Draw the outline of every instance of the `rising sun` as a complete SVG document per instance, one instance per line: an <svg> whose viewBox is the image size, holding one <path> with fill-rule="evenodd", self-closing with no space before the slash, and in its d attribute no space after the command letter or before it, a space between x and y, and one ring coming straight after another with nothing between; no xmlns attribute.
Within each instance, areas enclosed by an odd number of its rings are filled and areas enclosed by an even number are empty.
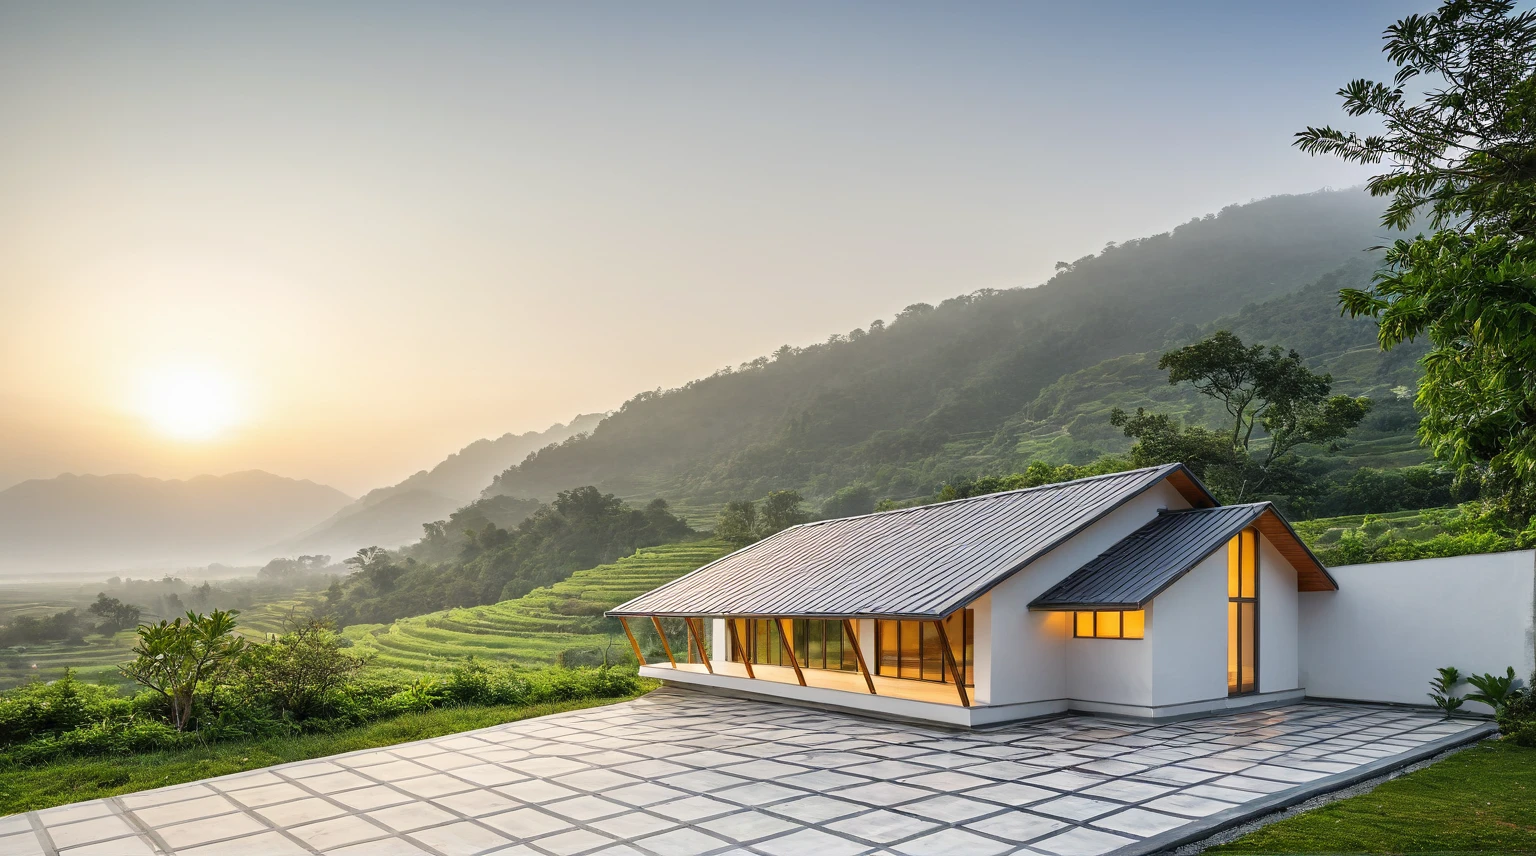
<svg viewBox="0 0 1536 856"><path fill-rule="evenodd" d="M176 367L158 370L146 378L140 400L140 412L155 429L172 438L191 441L214 439L240 421L241 409L236 384L226 375L214 369L199 367Z"/></svg>

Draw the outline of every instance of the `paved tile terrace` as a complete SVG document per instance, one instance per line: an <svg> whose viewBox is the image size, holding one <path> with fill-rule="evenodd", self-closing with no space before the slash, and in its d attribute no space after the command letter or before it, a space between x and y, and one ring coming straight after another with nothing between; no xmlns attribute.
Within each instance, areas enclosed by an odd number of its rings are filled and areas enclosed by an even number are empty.
<svg viewBox="0 0 1536 856"><path fill-rule="evenodd" d="M1489 726L1407 710L1312 703L1156 726L1077 716L984 732L955 732L667 689L637 700L398 746L303 762L0 819L0 853L9 856L287 856L295 853L334 856L533 856L739 854L841 856L870 853L945 856L1041 853L1068 856L1153 850L1218 821L1258 813L1291 795L1486 732Z"/></svg>

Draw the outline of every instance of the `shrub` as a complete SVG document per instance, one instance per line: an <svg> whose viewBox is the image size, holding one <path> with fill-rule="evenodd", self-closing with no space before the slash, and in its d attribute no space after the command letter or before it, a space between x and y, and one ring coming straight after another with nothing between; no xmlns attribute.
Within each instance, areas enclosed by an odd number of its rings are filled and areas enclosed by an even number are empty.
<svg viewBox="0 0 1536 856"><path fill-rule="evenodd" d="M0 695L0 746L15 744L43 736L57 734L77 728L90 721L131 719L134 708L133 701L120 697L113 688L84 684L75 678L72 670L66 670L64 676L51 683L32 681Z"/></svg>
<svg viewBox="0 0 1536 856"><path fill-rule="evenodd" d="M1464 699L1453 694L1453 690L1462 682L1462 678L1457 668L1452 666L1438 668L1438 676L1430 681L1431 690L1428 694L1438 708L1442 710L1448 719L1463 705Z"/></svg>
<svg viewBox="0 0 1536 856"><path fill-rule="evenodd" d="M1485 704L1492 708L1496 716L1505 708L1513 693L1517 691L1518 681L1513 667L1509 667L1505 676L1490 674L1470 675L1465 679L1476 688L1477 692L1468 694L1467 699Z"/></svg>
<svg viewBox="0 0 1536 856"><path fill-rule="evenodd" d="M1520 746L1536 749L1536 690L1527 688L1513 693L1496 717L1499 727L1505 738Z"/></svg>

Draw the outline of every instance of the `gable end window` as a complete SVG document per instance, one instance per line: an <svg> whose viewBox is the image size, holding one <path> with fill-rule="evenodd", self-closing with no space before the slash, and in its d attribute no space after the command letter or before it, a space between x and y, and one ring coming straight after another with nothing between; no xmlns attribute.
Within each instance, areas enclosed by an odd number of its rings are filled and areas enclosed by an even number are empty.
<svg viewBox="0 0 1536 856"><path fill-rule="evenodd" d="M1145 631L1145 610L1111 610L1109 611L1078 611L1073 614L1073 634L1075 638L1126 639L1143 639Z"/></svg>

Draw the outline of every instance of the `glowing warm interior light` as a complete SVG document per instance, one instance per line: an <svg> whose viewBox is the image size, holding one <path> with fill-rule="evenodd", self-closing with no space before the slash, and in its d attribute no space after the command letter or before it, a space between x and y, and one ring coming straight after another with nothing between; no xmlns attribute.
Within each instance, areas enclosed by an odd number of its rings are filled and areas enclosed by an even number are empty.
<svg viewBox="0 0 1536 856"><path fill-rule="evenodd" d="M217 436L237 423L240 418L240 404L235 385L228 376L215 370L197 367L179 367L159 371L147 377L140 402L141 413L156 430L172 438L183 440L206 440Z"/></svg>

